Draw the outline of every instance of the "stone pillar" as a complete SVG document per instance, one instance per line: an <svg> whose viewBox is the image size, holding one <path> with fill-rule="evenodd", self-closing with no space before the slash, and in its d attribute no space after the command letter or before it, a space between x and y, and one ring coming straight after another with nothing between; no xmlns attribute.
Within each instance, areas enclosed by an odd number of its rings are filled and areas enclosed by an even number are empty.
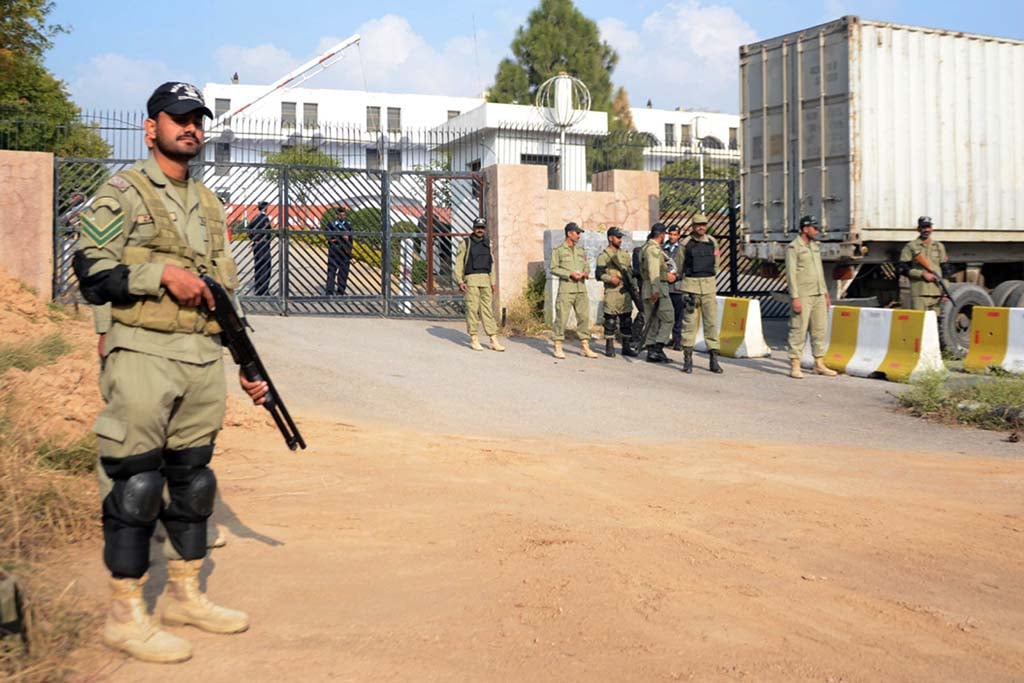
<svg viewBox="0 0 1024 683"><path fill-rule="evenodd" d="M9 275L19 280L34 291L40 300L51 300L54 265L53 247L54 156L49 153L9 151L0 151L0 221L0 264Z"/></svg>

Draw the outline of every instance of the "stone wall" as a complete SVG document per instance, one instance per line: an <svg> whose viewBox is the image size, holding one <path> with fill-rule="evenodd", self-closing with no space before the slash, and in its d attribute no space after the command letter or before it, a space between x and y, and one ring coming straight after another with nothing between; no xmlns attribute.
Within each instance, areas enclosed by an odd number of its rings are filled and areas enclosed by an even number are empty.
<svg viewBox="0 0 1024 683"><path fill-rule="evenodd" d="M547 167L535 165L496 165L485 169L488 184L487 205L491 237L496 255L499 309L521 294L529 278L545 265L545 232L549 230L561 231L566 223L575 222L590 233L604 233L608 227L615 225L629 232L647 232L658 215L659 178L657 173L642 171L608 171L594 175L591 192L548 190L547 185Z"/></svg>
<svg viewBox="0 0 1024 683"><path fill-rule="evenodd" d="M52 296L53 262L53 238L54 156L48 153L5 151L0 150L0 260L0 264L7 274L19 280L32 289L40 300L50 300Z"/></svg>

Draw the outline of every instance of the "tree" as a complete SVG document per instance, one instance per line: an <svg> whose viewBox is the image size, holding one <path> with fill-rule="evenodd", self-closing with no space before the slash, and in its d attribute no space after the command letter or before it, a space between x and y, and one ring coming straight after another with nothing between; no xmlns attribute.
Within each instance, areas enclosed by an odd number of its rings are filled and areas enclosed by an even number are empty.
<svg viewBox="0 0 1024 683"><path fill-rule="evenodd" d="M71 100L64 83L52 75L42 64L43 53L52 46L52 38L68 31L65 27L45 22L54 4L44 0L0 0L0 130L0 148L51 152L59 156L97 158L109 156L110 148L93 128L79 121L80 110Z"/></svg>
<svg viewBox="0 0 1024 683"><path fill-rule="evenodd" d="M588 153L588 168L590 173L613 169L624 170L642 170L644 166L643 149L651 144L649 135L637 132L631 114L628 94L624 87L619 87L615 95L609 118L609 133L607 137L591 144Z"/></svg>
<svg viewBox="0 0 1024 683"><path fill-rule="evenodd" d="M590 90L593 110L609 112L612 102L611 74L618 62L618 55L606 42L602 41L596 23L581 13L570 0L541 0L539 6L529 14L525 27L519 27L511 45L513 59L506 58L499 64L494 83L489 90L488 101L506 103L532 104L540 84L562 72L566 72L584 82Z"/></svg>

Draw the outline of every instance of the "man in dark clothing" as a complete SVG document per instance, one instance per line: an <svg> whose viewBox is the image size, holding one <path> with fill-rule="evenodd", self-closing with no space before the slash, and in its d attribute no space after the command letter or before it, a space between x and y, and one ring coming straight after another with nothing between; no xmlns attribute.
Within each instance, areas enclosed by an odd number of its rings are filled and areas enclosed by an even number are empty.
<svg viewBox="0 0 1024 683"><path fill-rule="evenodd" d="M267 296L270 292L270 283L272 268L272 252L271 245L273 230L273 226L266 212L268 201L260 201L257 206L258 213L249 226L248 231L254 259L254 274L255 296Z"/></svg>
<svg viewBox="0 0 1024 683"><path fill-rule="evenodd" d="M353 251L353 229L347 218L347 207L343 205L338 207L335 217L327 226L328 252L326 294L331 295L335 294L342 295L346 293L347 283Z"/></svg>

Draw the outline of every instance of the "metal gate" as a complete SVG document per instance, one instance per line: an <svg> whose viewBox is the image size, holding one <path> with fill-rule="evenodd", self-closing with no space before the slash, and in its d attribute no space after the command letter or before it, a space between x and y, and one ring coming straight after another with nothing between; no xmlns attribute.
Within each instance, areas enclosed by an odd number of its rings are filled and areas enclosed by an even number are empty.
<svg viewBox="0 0 1024 683"><path fill-rule="evenodd" d="M454 281L454 258L459 240L470 234L473 219L484 214L486 185L483 175L440 172L405 172L246 163L199 162L191 171L223 199L233 253L241 283L238 295L249 312L430 317L442 318L463 316L462 298ZM54 298L62 302L81 301L70 261L78 230L77 215L87 200L110 176L135 162L125 160L56 159ZM351 240L339 240L331 225L343 206L352 229ZM262 202L269 223L257 219Z"/></svg>
<svg viewBox="0 0 1024 683"><path fill-rule="evenodd" d="M738 224L739 199L738 181L718 178L683 178L661 177L660 182L660 220L667 225L678 224L686 228L695 213L704 213L709 221L708 234L715 236L725 267L719 271L716 279L718 292L724 295L757 298L761 303L762 317L784 317L788 315L788 307L772 298L771 293L787 291L785 276L772 264L772 268L766 268L759 262L742 255Z"/></svg>

